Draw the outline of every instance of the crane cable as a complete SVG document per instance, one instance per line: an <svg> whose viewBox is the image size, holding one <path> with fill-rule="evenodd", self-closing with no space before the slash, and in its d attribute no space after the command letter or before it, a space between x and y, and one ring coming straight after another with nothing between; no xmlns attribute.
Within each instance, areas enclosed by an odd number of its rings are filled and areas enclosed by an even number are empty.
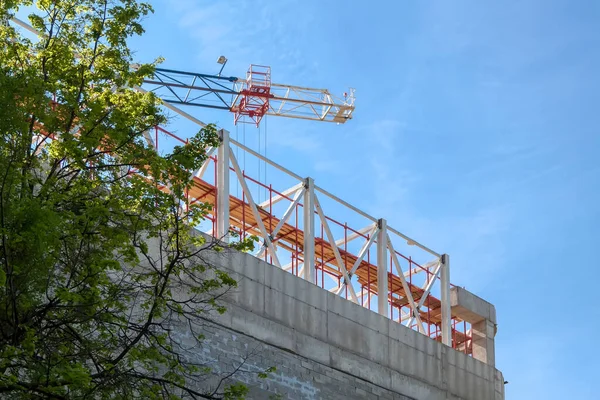
<svg viewBox="0 0 600 400"><path fill-rule="evenodd" d="M258 151L259 155L262 155L261 146L261 132L260 125L257 126L258 134ZM261 158L259 157L257 161L258 161L258 173L257 178L258 182L261 182ZM258 196L257 194L258 199L258 203L261 203L261 198L262 192L260 184L259 184L257 190L258 188Z"/></svg>
<svg viewBox="0 0 600 400"><path fill-rule="evenodd" d="M235 125L236 127L235 140L238 144L239 142L239 127L236 123ZM237 162L239 163L239 146L236 146L235 157ZM239 194L240 186L238 183L236 186L236 197L239 198L240 198Z"/></svg>
<svg viewBox="0 0 600 400"><path fill-rule="evenodd" d="M268 184L267 175L267 146L268 140L267 142L268 136L268 132L267 115L265 115L264 120L265 120L264 139L264 155L265 159L264 170L265 178L264 182L266 186ZM266 195L267 188L265 188L265 193ZM269 197L271 195L270 191L269 193ZM272 212L272 210L269 211Z"/></svg>

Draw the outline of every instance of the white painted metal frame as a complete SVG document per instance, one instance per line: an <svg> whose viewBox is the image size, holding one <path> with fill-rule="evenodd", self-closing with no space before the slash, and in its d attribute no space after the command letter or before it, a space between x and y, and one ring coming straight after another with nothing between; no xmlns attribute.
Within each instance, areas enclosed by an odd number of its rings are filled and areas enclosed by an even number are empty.
<svg viewBox="0 0 600 400"><path fill-rule="evenodd" d="M315 205L314 182L312 178L308 177L304 180L303 217L304 241L303 249L304 261L302 275L303 279L314 283L315 259L315 228L314 209Z"/></svg>
<svg viewBox="0 0 600 400"><path fill-rule="evenodd" d="M249 148L229 138L229 132L220 129L219 134L221 144L217 150L217 217L216 236L228 241L229 219L230 162L249 204L266 248L258 254L269 253L275 265L281 267L273 240L302 198L304 211L304 265L299 275L312 282L315 263L314 246L315 242L314 215L316 209L345 281L338 287L329 289L339 295L347 286L352 301L358 303L358 298L371 297L373 293L361 291L358 297L350 280L359 267L372 244L377 242L378 268L378 309L381 314L388 316L388 250L404 290L411 312L398 316L401 321L408 319L408 327L415 321L420 332L425 333L419 312L436 281L441 280L441 313L442 343L451 347L452 339L450 296L450 260L447 254L441 255L389 226L385 220L375 218L314 184L313 178L305 179ZM253 198L230 145L234 145L297 180L299 184L268 201L272 204L284 200L284 196L294 195L293 200L273 232L267 231ZM301 118L343 122L350 117L354 107L354 95L352 90L343 100L335 99L325 90L305 88L274 84L272 87L276 95L271 104L270 114L275 115L289 114ZM347 238L336 241L316 193L316 191L374 223ZM437 260L412 271L403 272L391 239L390 233L434 256ZM365 241L352 268L347 271L341 257L338 247L370 231L369 239ZM416 305L405 277L426 270L428 274L423 296ZM173 105L165 103L165 107L202 127L208 125ZM12 18L13 22L35 34L40 35L34 28L16 18ZM197 177L202 177L211 159L207 159L206 164L192 174ZM150 144L156 146L150 135L145 135ZM286 108L287 103L301 105ZM135 87L137 91L145 92L143 88ZM209 149L210 154L216 149ZM284 269L290 269L288 264ZM302 112L307 113L303 118Z"/></svg>
<svg viewBox="0 0 600 400"><path fill-rule="evenodd" d="M270 234L272 240L276 239L276 237L279 231L283 226L289 219L299 202L306 190L307 189L303 188L301 190L296 192L292 202L288 207L285 212L283 216L280 220L278 224L275 228ZM261 258L264 254L265 246L258 252L257 257Z"/></svg>
<svg viewBox="0 0 600 400"><path fill-rule="evenodd" d="M411 326L415 318L414 314L418 314L423 306L433 286L436 282L440 272L441 268L441 264L438 263L437 267L434 270L433 275L426 283L424 287L424 292L416 307L416 310L413 311L413 315L409 321L408 326Z"/></svg>
<svg viewBox="0 0 600 400"><path fill-rule="evenodd" d="M340 97L334 96L326 89L311 88L273 83L270 86L271 96L269 99L269 109L266 114L274 116L327 122L344 123L351 118L355 107L355 89L349 87L349 91ZM246 79L238 78L234 84L232 89L237 92L241 92L246 86ZM231 104L234 109L241 100L241 95L236 95Z"/></svg>
<svg viewBox="0 0 600 400"><path fill-rule="evenodd" d="M441 300L442 334L442 343L448 346L452 346L452 335L451 316L450 293L450 260L449 255L443 254L440 259L441 275Z"/></svg>
<svg viewBox="0 0 600 400"><path fill-rule="evenodd" d="M361 249L358 254L357 259L353 265L350 272L353 275L356 271L362 262L369 249L374 242L380 230L379 226L375 225L370 233L369 239L364 243Z"/></svg>
<svg viewBox="0 0 600 400"><path fill-rule="evenodd" d="M395 250L388 234L386 239L388 248L392 257L392 261L396 269L398 276L401 281L411 311L409 315L416 319L418 328L421 333L425 333L422 322L420 318L419 311L413 299L412 293L403 273Z"/></svg>
<svg viewBox="0 0 600 400"><path fill-rule="evenodd" d="M351 302L359 303L359 297L352 283L352 279L373 243L377 243L378 275L378 293L388 293L388 295L378 295L378 312L389 317L389 300L388 259L391 258L404 289L410 310L409 315L399 317L409 327L416 323L417 329L422 333L426 333L420 315L420 311L436 282L442 281L442 342L451 344L451 319L449 301L449 280L445 278L448 274L449 263L444 266L440 261L441 255L411 238L388 226L386 220L375 218L317 186L312 178L302 178L278 164L230 138L230 143L253 155L268 164L296 179L301 182L259 205L265 207L281 201L293 195L293 199L287 208L273 232L268 233L258 213L257 207L239 169L231 150L229 154L243 191L257 220L265 246L259 251L258 256L263 256L267 250L276 265L281 268L273 241L284 223L288 221L293 211L302 199L304 237L303 264L297 274L304 279L314 283L315 261L315 225L314 216L316 211L328 240L332 247L337 264L344 280L340 285L329 290L340 296L347 287ZM317 190L321 194L364 217L374 223L352 234L348 238L335 240L321 204L316 194ZM436 260L410 271L403 271L390 237L390 233L398 236L408 244L416 247L436 257ZM369 236L359 251L355 262L350 270L346 269L339 251L339 246L365 235ZM428 276L423 295L417 304L413 299L406 277L421 272L427 272ZM281 267L289 271L293 267L291 263Z"/></svg>
<svg viewBox="0 0 600 400"><path fill-rule="evenodd" d="M262 220L256 204L254 202L252 194L248 187L241 170L235 157L234 153L230 151L229 153L229 157L239 182L251 208L253 215L262 234L262 238L272 258L274 263L277 267L281 268L281 265L277 256L277 253L271 238L266 229Z"/></svg>
<svg viewBox="0 0 600 400"><path fill-rule="evenodd" d="M299 190L304 188L305 184L306 183L298 183L298 184L276 195L260 204L258 205L262 208L265 208L269 206L272 206L297 192Z"/></svg>
<svg viewBox="0 0 600 400"><path fill-rule="evenodd" d="M222 185L228 186L229 163L220 163L218 160L229 159L258 226L264 245L256 256L263 257L266 252L271 255L274 265L281 267L274 241L283 225L289 220L294 210L302 200L303 216L304 246L302 257L297 260L303 264L297 274L304 279L314 283L315 261L315 213L317 213L344 280L338 285L327 290L339 295L347 288L351 300L359 305L359 299L371 299L373 292L361 290L358 296L351 280L373 244L377 243L377 309L380 314L389 317L389 302L392 296L389 291L388 262L390 258L401 282L410 312L399 314L398 321L409 327L416 325L419 332L426 334L420 313L434 285L439 281L441 282L442 343L452 346L451 329L451 313L449 299L449 256L441 255L411 238L388 226L386 219L377 219L317 186L312 178L302 178L278 164L230 138L227 131L220 130L221 145L218 149L217 165L217 193L225 193ZM253 197L250 191L232 150L227 144L234 145L299 181L299 183L258 205L254 203ZM316 192L357 213L372 223L344 238L335 240L331 228ZM412 245L434 256L435 260L404 272L389 234L394 234ZM264 209L291 197L292 199L273 231L268 232L259 214L258 206ZM358 252L356 260L348 272L341 256L339 247L361 237L366 237L365 241ZM417 303L414 299L406 278L422 272L427 272L426 282L422 288L424 292ZM224 222L217 224L220 233L224 233L228 202L218 203L217 212L217 219ZM196 176L202 176L206 168L206 163L197 171ZM289 271L292 267L292 262L281 268ZM370 300L363 303L370 304ZM224 195L218 197L225 199Z"/></svg>
<svg viewBox="0 0 600 400"><path fill-rule="evenodd" d="M371 224L353 233L347 237L336 240L335 244L336 246L340 246L344 244L345 243L347 244L356 239L360 237L364 237L367 233L372 231L375 224Z"/></svg>
<svg viewBox="0 0 600 400"><path fill-rule="evenodd" d="M216 216L217 220L216 227L216 237L226 242L229 240L229 223L230 219L229 206L230 196L229 165L229 158L233 155L229 143L229 132L223 129L218 131L220 143L218 150L217 163L217 180L216 184L217 190L217 197ZM208 159L204 164L208 164Z"/></svg>
<svg viewBox="0 0 600 400"><path fill-rule="evenodd" d="M210 163L210 158L214 153L217 149L218 148L211 147L209 148L208 148L206 152L206 156L207 160L203 163L201 167L196 170L191 176L196 177L201 179L204 175L204 174Z"/></svg>
<svg viewBox="0 0 600 400"><path fill-rule="evenodd" d="M388 262L387 249L387 221L381 218L378 222L377 245L377 272L378 314L388 317L389 315L388 303L389 299L389 286L387 262Z"/></svg>
<svg viewBox="0 0 600 400"><path fill-rule="evenodd" d="M325 232L333 250L335 258L344 278L344 284L348 289L350 293L352 301L358 304L358 299L356 295L355 291L353 287L350 283L351 281L351 277L346 269L345 265L340 254L338 246L335 245L335 241L334 237L331 232L330 228L321 206L317 197L315 195L314 199L316 208Z"/></svg>
<svg viewBox="0 0 600 400"><path fill-rule="evenodd" d="M270 100L270 108L266 115L271 115L294 118L312 120L316 120L330 122L343 123L352 118L352 114L354 110L354 89L350 88L349 92L342 98L337 98L331 95L328 90L324 89L305 88L297 86L271 84L271 91L273 96Z"/></svg>

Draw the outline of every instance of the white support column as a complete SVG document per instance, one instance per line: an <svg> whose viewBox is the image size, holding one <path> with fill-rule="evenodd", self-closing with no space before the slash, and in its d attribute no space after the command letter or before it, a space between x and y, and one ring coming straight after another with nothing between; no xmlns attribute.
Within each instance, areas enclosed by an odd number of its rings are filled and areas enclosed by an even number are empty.
<svg viewBox="0 0 600 400"><path fill-rule="evenodd" d="M450 289L450 262L448 254L443 254L440 261L441 265L440 277L441 283L441 309L442 339L442 343L448 346L452 346L451 314Z"/></svg>
<svg viewBox="0 0 600 400"><path fill-rule="evenodd" d="M303 202L303 211L304 247L303 251L304 263L302 278L306 280L314 283L315 257L315 229L314 206L314 180L309 177L305 179L305 188Z"/></svg>
<svg viewBox="0 0 600 400"><path fill-rule="evenodd" d="M378 219L377 250L377 286L378 308L378 314L388 317L389 316L388 303L388 293L389 295L388 284L387 237L387 223L385 219Z"/></svg>
<svg viewBox="0 0 600 400"><path fill-rule="evenodd" d="M217 180L216 184L217 190L217 207L216 212L217 224L215 237L228 243L229 237L229 202L230 182L229 178L230 174L229 166L230 152L229 131L222 129L218 133L220 141L220 145L218 149L217 162Z"/></svg>

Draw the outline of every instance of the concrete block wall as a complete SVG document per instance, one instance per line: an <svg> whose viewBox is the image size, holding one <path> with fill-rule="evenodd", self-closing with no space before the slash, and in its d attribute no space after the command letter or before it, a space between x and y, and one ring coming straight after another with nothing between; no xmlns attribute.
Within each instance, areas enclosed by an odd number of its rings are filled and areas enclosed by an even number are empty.
<svg viewBox="0 0 600 400"><path fill-rule="evenodd" d="M493 367L441 344L423 335L331 293L247 254L232 251L207 255L210 262L229 272L239 282L239 287L227 295L225 300L228 311L221 316L215 316L213 327L197 357L208 357L216 362L229 357L240 358L239 350L259 345L258 359L248 359L248 366L255 369L276 366L279 370L269 379L261 380L247 374L236 378L252 386L252 398L268 398L275 393L285 398L330 399L363 399L504 400L503 375Z"/></svg>
<svg viewBox="0 0 600 400"><path fill-rule="evenodd" d="M241 370L234 375L235 381L242 382L250 388L249 399L347 399L415 400L328 366L254 338L241 332L233 330L219 324L207 324L203 332L205 336L202 346L197 352L197 361L211 367L216 374L223 375L230 373L243 362ZM276 371L264 379L258 378L257 373L272 366L276 366Z"/></svg>

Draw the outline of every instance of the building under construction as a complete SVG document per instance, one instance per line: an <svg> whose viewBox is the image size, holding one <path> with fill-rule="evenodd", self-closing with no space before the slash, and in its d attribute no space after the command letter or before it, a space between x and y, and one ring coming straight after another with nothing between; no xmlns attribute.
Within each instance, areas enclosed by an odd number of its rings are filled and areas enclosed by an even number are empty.
<svg viewBox="0 0 600 400"><path fill-rule="evenodd" d="M233 252L214 255L214 264L229 272L239 283L239 289L227 296L228 312L207 325L204 346L197 351L198 360L211 360L216 371L225 372L251 352L255 356L245 358L249 371L276 366L278 370L262 381L254 378L256 374L239 371L234 377L251 387L251 398L330 399L423 399L504 400L504 379L495 367L494 346L496 315L494 306L451 282L451 257L387 223L384 215L373 216L352 205L352 199L341 199L328 191L318 178L301 176L233 137L226 129L219 129L220 146L207 149L209 158L193 175L194 185L186 194L186 204L209 203L213 209L198 230L227 242L231 235L259 237L259 247L251 254ZM248 123L258 126L267 115L343 124L351 120L354 109L354 93L351 89L337 98L327 90L271 83L270 67L251 66L243 78L161 69L138 90L155 92L169 109L196 124L205 125L198 116L203 106L232 112L235 124ZM146 140L159 151L187 141L185 137L158 126L146 133ZM247 165L260 165L269 174L249 174Z"/></svg>
<svg viewBox="0 0 600 400"><path fill-rule="evenodd" d="M255 381L243 374L238 378L250 386L255 398L267 398L274 393L286 398L459 399L479 400L504 398L503 377L495 368L494 339L496 332L495 306L450 282L450 256L429 247L388 224L383 216L372 216L329 192L318 184L318 178L301 176L233 138L227 130L220 129L220 147L208 149L209 159L194 175L194 185L187 195L189 204L204 202L213 205L208 224L198 228L224 241L234 232L242 238L252 235L260 237L260 245L254 254L231 254L214 258L214 263L231 272L240 283L240 289L228 298L228 312L211 327L202 358L227 364L236 362L249 347L261 349L259 361L249 364L261 369L275 364L279 371L265 381ZM235 123L260 124L262 118L268 115L341 123L351 120L354 109L354 93L352 89L336 99L328 90L272 84L270 67L250 66L245 79L162 69L139 90L151 90L160 95L169 109L203 126L201 121L179 107L192 106L219 108L233 112ZM146 137L157 148L186 140L160 127ZM257 175L247 173L249 160L271 172Z"/></svg>

